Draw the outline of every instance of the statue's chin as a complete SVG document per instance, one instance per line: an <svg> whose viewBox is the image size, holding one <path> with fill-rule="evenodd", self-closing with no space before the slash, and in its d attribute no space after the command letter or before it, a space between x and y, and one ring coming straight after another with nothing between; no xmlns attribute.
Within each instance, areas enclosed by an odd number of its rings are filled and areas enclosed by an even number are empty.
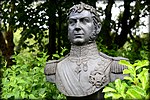
<svg viewBox="0 0 150 100"><path fill-rule="evenodd" d="M81 46L82 45L86 44L86 43L85 39L81 38L77 38L72 41L71 42L75 45Z"/></svg>

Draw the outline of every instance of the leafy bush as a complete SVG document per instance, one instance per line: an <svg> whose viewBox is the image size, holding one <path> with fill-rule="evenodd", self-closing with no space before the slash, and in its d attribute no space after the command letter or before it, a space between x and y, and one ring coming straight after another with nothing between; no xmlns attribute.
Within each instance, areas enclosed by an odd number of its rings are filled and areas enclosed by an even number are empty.
<svg viewBox="0 0 150 100"><path fill-rule="evenodd" d="M108 99L108 98L115 99L144 99L142 100L147 99L149 99L150 92L150 88L148 82L149 84L149 76L148 69L146 68L149 64L148 60L144 60L142 61L138 60L133 64L132 64L126 61L120 61L120 64L126 65L128 68L123 71L123 74L129 74L129 76L125 76L124 79L125 80L116 79L115 82L109 83L108 86L106 86L103 90L104 93L105 91L105 95L104 97Z"/></svg>
<svg viewBox="0 0 150 100"><path fill-rule="evenodd" d="M16 64L9 68L4 67L2 70L3 71L2 86L2 98L5 99L25 99L23 98L30 99L64 99L65 97L61 94L60 94L55 85L48 82L46 82L46 79L44 73L44 69L46 62L46 60L48 56L46 56L46 53L38 53L25 51L17 55L12 56L15 60Z"/></svg>
<svg viewBox="0 0 150 100"><path fill-rule="evenodd" d="M99 50L104 53L111 56L120 56L124 57L129 58L130 62L133 63L134 63L134 61L138 59L141 60L148 60L149 58L150 53L148 47L149 43L148 45L148 41L149 37L147 35L144 37L140 36L138 39L138 35L135 39L136 40L133 40L129 38L128 41L127 40L123 47L119 48L118 47L117 45L113 44L111 44L111 47L109 47L105 45L103 45L102 41L104 40L101 38L99 38L98 42L97 40L98 48Z"/></svg>
<svg viewBox="0 0 150 100"><path fill-rule="evenodd" d="M64 54L69 50L66 48L62 48L61 46L62 51L61 51L59 55L57 50L56 53L57 54L53 54L52 59L55 59L53 60L62 58L66 55Z"/></svg>

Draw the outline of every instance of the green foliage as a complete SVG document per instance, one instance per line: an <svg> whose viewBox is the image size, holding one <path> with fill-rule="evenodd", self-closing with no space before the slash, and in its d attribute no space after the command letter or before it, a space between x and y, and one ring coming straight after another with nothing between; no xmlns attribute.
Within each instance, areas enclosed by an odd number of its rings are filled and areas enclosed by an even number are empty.
<svg viewBox="0 0 150 100"><path fill-rule="evenodd" d="M119 64L126 65L128 68L123 71L123 74L129 74L129 77L128 75L124 77L124 80L116 79L115 82L109 83L108 86L106 86L103 90L104 93L105 91L105 96L104 96L105 98L118 99L144 99L142 100L146 99L149 99L150 92L149 81L149 76L148 69L146 68L149 64L149 61L147 60L140 61L140 60L135 61L135 62L136 63L132 64L126 61L123 60L119 62L121 63Z"/></svg>
<svg viewBox="0 0 150 100"><path fill-rule="evenodd" d="M107 46L102 44L102 38L98 39L97 43L98 45L98 49L102 52L108 55L113 56L121 56L125 57L129 59L131 63L135 63L133 62L138 59L141 60L147 60L149 59L148 56L150 53L148 49L148 41L149 37L146 35L144 38L141 33L141 36L138 38L136 39L139 41L136 41L129 39L122 48L117 48L117 45L113 44L112 43L112 47L111 49L107 47L109 46Z"/></svg>
<svg viewBox="0 0 150 100"><path fill-rule="evenodd" d="M62 50L59 55L57 50L55 55L54 53L52 59L59 59L64 57L65 56L65 52L69 50L65 48L61 48Z"/></svg>
<svg viewBox="0 0 150 100"><path fill-rule="evenodd" d="M24 51L15 56L14 54L13 58L16 60L13 60L17 63L10 68L3 67L5 68L2 69L3 73L2 84L2 98L5 99L25 99L23 98L30 99L57 99L57 100L66 98L61 94L60 94L55 85L48 82L46 82L46 79L44 73L44 69L46 62L48 56L46 56L46 53L39 53Z"/></svg>
<svg viewBox="0 0 150 100"><path fill-rule="evenodd" d="M122 49L118 50L118 52L123 56L127 56L125 57L130 58L130 61L133 62L137 59L142 60L148 60L149 51L148 48L148 36L144 38L142 36L141 34L141 37L136 39L139 41L135 41L131 40L127 42L126 43Z"/></svg>

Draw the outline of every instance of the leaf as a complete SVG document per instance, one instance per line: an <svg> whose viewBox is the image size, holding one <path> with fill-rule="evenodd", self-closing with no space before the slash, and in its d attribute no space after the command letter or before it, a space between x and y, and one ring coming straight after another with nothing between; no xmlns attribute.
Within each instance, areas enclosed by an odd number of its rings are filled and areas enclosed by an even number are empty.
<svg viewBox="0 0 150 100"><path fill-rule="evenodd" d="M131 77L127 76L125 76L124 79L128 80L132 82L133 82L133 79Z"/></svg>
<svg viewBox="0 0 150 100"><path fill-rule="evenodd" d="M146 97L146 91L142 88L138 86L132 86L132 87L136 92L144 97Z"/></svg>
<svg viewBox="0 0 150 100"><path fill-rule="evenodd" d="M130 99L134 98L135 99L141 99L142 97L141 96L136 90L132 89L128 89L126 93L132 97Z"/></svg>
<svg viewBox="0 0 150 100"><path fill-rule="evenodd" d="M124 69L123 72L123 74L129 74L134 77L135 77L136 73L135 74L135 69L133 68L127 68L129 69Z"/></svg>
<svg viewBox="0 0 150 100"><path fill-rule="evenodd" d="M38 94L42 97L40 98L45 98L45 97L47 93L43 93L45 94Z"/></svg>
<svg viewBox="0 0 150 100"><path fill-rule="evenodd" d="M136 86L139 82L138 78L134 78L133 81L134 79L134 83Z"/></svg>
<svg viewBox="0 0 150 100"><path fill-rule="evenodd" d="M122 97L120 94L114 93L112 99L118 99Z"/></svg>
<svg viewBox="0 0 150 100"><path fill-rule="evenodd" d="M61 57L57 54L53 54L53 57L59 58Z"/></svg>
<svg viewBox="0 0 150 100"><path fill-rule="evenodd" d="M150 71L148 69L144 68L142 69L145 70L144 76L145 78L144 77L146 86L143 88L147 90L149 87L149 77L150 75L148 71Z"/></svg>
<svg viewBox="0 0 150 100"><path fill-rule="evenodd" d="M111 83L111 82L107 85L110 87L115 88L115 87L114 83Z"/></svg>
<svg viewBox="0 0 150 100"><path fill-rule="evenodd" d="M16 90L18 89L14 90L14 95L15 99L20 99L19 93L20 94L18 90Z"/></svg>
<svg viewBox="0 0 150 100"><path fill-rule="evenodd" d="M2 84L7 84L9 81L7 78L6 76L6 78L2 78Z"/></svg>
<svg viewBox="0 0 150 100"><path fill-rule="evenodd" d="M127 69L124 69L123 72L123 74L129 74L131 71Z"/></svg>
<svg viewBox="0 0 150 100"><path fill-rule="evenodd" d="M111 92L110 93L108 92L106 92L104 96L104 98L108 98L113 96L115 94Z"/></svg>
<svg viewBox="0 0 150 100"><path fill-rule="evenodd" d="M21 92L21 97L24 98L25 98L25 92Z"/></svg>
<svg viewBox="0 0 150 100"><path fill-rule="evenodd" d="M26 84L27 82L26 81L22 79L18 79L18 83Z"/></svg>
<svg viewBox="0 0 150 100"><path fill-rule="evenodd" d="M146 60L142 61L139 61L133 65L136 66L137 66L136 69L137 71L140 67L141 68L145 66L148 66L149 64L150 63Z"/></svg>
<svg viewBox="0 0 150 100"><path fill-rule="evenodd" d="M39 94L44 94L46 90L46 88L42 88L39 90Z"/></svg>
<svg viewBox="0 0 150 100"><path fill-rule="evenodd" d="M63 99L62 94L60 94L57 96L57 100L62 100Z"/></svg>
<svg viewBox="0 0 150 100"><path fill-rule="evenodd" d="M125 60L121 60L120 59L119 64L127 66L127 67L131 67L132 65L133 64L129 64L131 63Z"/></svg>
<svg viewBox="0 0 150 100"><path fill-rule="evenodd" d="M30 94L29 97L29 99L38 99L32 94Z"/></svg>
<svg viewBox="0 0 150 100"><path fill-rule="evenodd" d="M148 94L146 96L146 100L149 100L150 96L150 92L148 92Z"/></svg>
<svg viewBox="0 0 150 100"><path fill-rule="evenodd" d="M12 94L14 93L7 93L6 95L7 99L15 95Z"/></svg>
<svg viewBox="0 0 150 100"><path fill-rule="evenodd" d="M118 92L116 90L110 87L105 87L102 92Z"/></svg>
<svg viewBox="0 0 150 100"><path fill-rule="evenodd" d="M145 90L148 84L148 69L144 68L143 67L143 71L136 76L138 76L138 80L139 78L142 83L143 90L144 88Z"/></svg>
<svg viewBox="0 0 150 100"><path fill-rule="evenodd" d="M121 80L120 79L116 79L115 81L115 85L116 89L120 94L121 92L120 88L121 86Z"/></svg>
<svg viewBox="0 0 150 100"><path fill-rule="evenodd" d="M65 48L62 48L62 52L60 53L63 57L64 52L68 49Z"/></svg>
<svg viewBox="0 0 150 100"><path fill-rule="evenodd" d="M33 87L37 86L37 84L35 83L33 83L32 86Z"/></svg>
<svg viewBox="0 0 150 100"><path fill-rule="evenodd" d="M126 97L125 92L125 90L128 86L124 81L121 85L121 94L123 97L124 99Z"/></svg>

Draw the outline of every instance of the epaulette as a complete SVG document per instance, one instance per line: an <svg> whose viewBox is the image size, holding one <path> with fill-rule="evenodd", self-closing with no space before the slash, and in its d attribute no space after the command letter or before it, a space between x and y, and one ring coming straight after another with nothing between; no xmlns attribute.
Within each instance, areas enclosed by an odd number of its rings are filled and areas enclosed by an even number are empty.
<svg viewBox="0 0 150 100"><path fill-rule="evenodd" d="M115 60L116 61L125 60L129 60L129 59L122 57L118 56L120 57L115 57L109 56L101 52L99 52L99 55L107 59Z"/></svg>
<svg viewBox="0 0 150 100"><path fill-rule="evenodd" d="M68 56L70 54L67 55L64 57L58 60L53 60L46 62L46 65L44 69L44 74L47 75L54 75L56 72L57 64Z"/></svg>
<svg viewBox="0 0 150 100"><path fill-rule="evenodd" d="M112 57L107 55L101 52L99 52L99 55L106 59L110 59L110 60L114 58Z"/></svg>
<svg viewBox="0 0 150 100"><path fill-rule="evenodd" d="M115 74L119 73L118 74L123 72L123 70L127 68L125 65L120 65L119 62L121 60L127 60L128 62L129 59L122 57L112 57L105 54L101 52L100 53L99 52L100 56L104 57L104 58L112 60L112 62L110 66L110 71L113 73L117 73Z"/></svg>
<svg viewBox="0 0 150 100"><path fill-rule="evenodd" d="M46 62L46 67L44 69L44 74L47 75L51 75L55 74L56 70L57 64L59 61L60 60L52 60L48 62Z"/></svg>

